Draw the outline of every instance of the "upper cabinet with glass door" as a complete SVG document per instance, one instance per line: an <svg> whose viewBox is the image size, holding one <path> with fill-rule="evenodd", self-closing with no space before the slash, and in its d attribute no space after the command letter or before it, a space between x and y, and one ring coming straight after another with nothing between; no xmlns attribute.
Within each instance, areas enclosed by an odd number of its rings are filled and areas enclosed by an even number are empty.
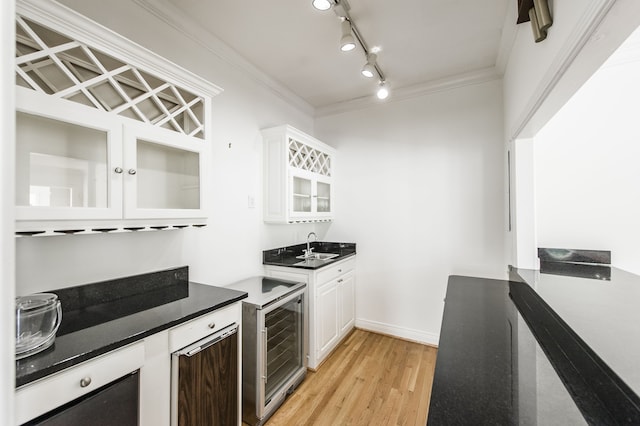
<svg viewBox="0 0 640 426"><path fill-rule="evenodd" d="M322 142L290 126L285 125L262 130L264 142L264 163L265 185L264 218L265 222L282 223L291 223L329 221L333 218L333 193L334 189L332 173L335 166L335 150Z"/></svg>
<svg viewBox="0 0 640 426"><path fill-rule="evenodd" d="M219 88L57 3L23 0L17 3L16 32L16 184L17 229L38 228L38 223L61 228L147 224L170 223L172 219L207 218L206 194L207 154L210 150L211 98L220 92Z"/></svg>

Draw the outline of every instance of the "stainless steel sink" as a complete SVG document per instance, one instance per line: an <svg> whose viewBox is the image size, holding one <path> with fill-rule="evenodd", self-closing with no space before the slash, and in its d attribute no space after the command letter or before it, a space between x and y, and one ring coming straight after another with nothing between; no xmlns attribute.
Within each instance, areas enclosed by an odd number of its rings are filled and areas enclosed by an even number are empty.
<svg viewBox="0 0 640 426"><path fill-rule="evenodd" d="M296 256L297 259L310 260L327 260L332 259L339 256L339 254L331 253L312 253L308 255L304 255Z"/></svg>

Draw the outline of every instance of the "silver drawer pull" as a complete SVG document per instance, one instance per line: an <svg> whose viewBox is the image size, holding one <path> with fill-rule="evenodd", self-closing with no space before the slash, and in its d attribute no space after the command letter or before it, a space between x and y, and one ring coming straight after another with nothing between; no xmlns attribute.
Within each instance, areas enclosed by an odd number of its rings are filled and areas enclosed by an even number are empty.
<svg viewBox="0 0 640 426"><path fill-rule="evenodd" d="M133 175L134 175L138 172L134 169L129 169L128 172L128 174Z"/></svg>
<svg viewBox="0 0 640 426"><path fill-rule="evenodd" d="M90 385L92 381L91 377L88 376L83 378L80 381L80 385L83 389L84 388Z"/></svg>
<svg viewBox="0 0 640 426"><path fill-rule="evenodd" d="M208 324L208 326L210 329L214 329L216 325L215 322L212 322Z"/></svg>
<svg viewBox="0 0 640 426"><path fill-rule="evenodd" d="M338 272L341 273L342 271L342 269L338 269Z"/></svg>
<svg viewBox="0 0 640 426"><path fill-rule="evenodd" d="M340 279L336 282L340 283L343 282L343 279Z"/></svg>
<svg viewBox="0 0 640 426"><path fill-rule="evenodd" d="M115 167L114 172L118 174L119 174L123 173L123 169L120 167Z"/></svg>

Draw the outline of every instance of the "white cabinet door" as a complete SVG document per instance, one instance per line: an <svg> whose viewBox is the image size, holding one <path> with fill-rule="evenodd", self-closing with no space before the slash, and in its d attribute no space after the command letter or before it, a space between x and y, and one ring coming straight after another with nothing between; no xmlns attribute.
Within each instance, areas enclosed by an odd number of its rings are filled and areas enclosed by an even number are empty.
<svg viewBox="0 0 640 426"><path fill-rule="evenodd" d="M16 94L16 218L20 220L101 219L116 219L122 216L122 128L120 122L97 111L72 102L57 99L18 87Z"/></svg>
<svg viewBox="0 0 640 426"><path fill-rule="evenodd" d="M340 335L343 336L354 326L355 322L355 277L353 271L351 271L338 279L339 299L341 303L340 310Z"/></svg>
<svg viewBox="0 0 640 426"><path fill-rule="evenodd" d="M338 289L337 280L333 280L317 289L316 310L316 331L317 342L316 346L318 353L317 358L322 360L333 347L339 336L338 311L339 307L338 300Z"/></svg>
<svg viewBox="0 0 640 426"><path fill-rule="evenodd" d="M205 141L185 136L163 129L143 125L127 124L124 129L125 163L124 179L125 183L125 218L141 219L150 218L188 218L205 217L203 202L203 184L206 180L203 175L204 169L204 155Z"/></svg>
<svg viewBox="0 0 640 426"><path fill-rule="evenodd" d="M292 170L290 174L290 188L289 217L294 220L297 219L308 219L314 217L314 189L315 183L312 176L308 173Z"/></svg>
<svg viewBox="0 0 640 426"><path fill-rule="evenodd" d="M331 180L327 178L317 177L315 184L315 191L314 195L315 201L315 212L317 217L324 218L330 218L333 214L333 186Z"/></svg>

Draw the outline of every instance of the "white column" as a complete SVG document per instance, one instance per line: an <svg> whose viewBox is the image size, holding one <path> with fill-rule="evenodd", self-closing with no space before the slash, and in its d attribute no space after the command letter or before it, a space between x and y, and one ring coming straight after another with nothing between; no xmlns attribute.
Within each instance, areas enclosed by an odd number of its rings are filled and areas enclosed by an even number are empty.
<svg viewBox="0 0 640 426"><path fill-rule="evenodd" d="M14 425L14 404L15 364L14 360L15 344L15 310L14 306L15 290L15 248L14 225L14 208L15 118L15 105L14 96L15 86L14 67L15 45L15 0L5 0L0 10L0 56L2 63L0 67L0 98L2 103L0 109L0 233L0 337L0 425Z"/></svg>
<svg viewBox="0 0 640 426"><path fill-rule="evenodd" d="M513 266L525 269L539 269L539 262L537 254L537 246L535 216L535 181L534 158L534 139L517 139L511 143L510 155L511 167L510 185L511 191L511 218L512 256Z"/></svg>

